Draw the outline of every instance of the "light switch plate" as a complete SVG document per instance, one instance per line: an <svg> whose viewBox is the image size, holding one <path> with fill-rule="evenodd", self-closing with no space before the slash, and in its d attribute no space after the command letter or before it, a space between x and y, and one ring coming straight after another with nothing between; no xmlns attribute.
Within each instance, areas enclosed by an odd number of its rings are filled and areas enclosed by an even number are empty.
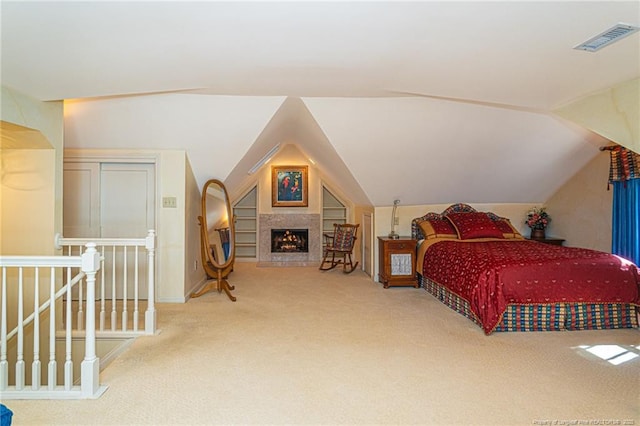
<svg viewBox="0 0 640 426"><path fill-rule="evenodd" d="M162 200L164 209L165 208L176 208L177 206L177 201L176 197L163 197Z"/></svg>

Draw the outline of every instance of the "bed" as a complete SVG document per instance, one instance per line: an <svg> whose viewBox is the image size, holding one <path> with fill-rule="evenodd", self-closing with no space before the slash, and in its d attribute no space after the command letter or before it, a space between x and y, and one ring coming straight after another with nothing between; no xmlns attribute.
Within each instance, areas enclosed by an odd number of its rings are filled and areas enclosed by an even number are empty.
<svg viewBox="0 0 640 426"><path fill-rule="evenodd" d="M489 212L479 212L465 204L453 204L441 213L430 213L412 220L412 237L418 240L416 267L420 285L443 303L478 324L487 335L495 331L527 331L626 328L638 327L638 315L640 303L640 277L637 267L632 263L612 254L586 249L551 245L525 239L508 220Z"/></svg>

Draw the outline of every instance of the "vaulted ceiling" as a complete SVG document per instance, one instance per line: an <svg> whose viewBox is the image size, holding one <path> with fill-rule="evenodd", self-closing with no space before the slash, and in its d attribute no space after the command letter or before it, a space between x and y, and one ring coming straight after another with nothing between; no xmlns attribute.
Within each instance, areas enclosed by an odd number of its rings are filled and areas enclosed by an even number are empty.
<svg viewBox="0 0 640 426"><path fill-rule="evenodd" d="M113 147L186 149L199 182L206 178L214 163L217 176L239 186L251 166L277 143L295 143L303 152L318 159L318 167L335 178L361 204L388 205L397 197L405 204L464 202L537 202L545 199L597 154L604 138L555 116L553 109L640 76L640 36L636 33L594 54L572 48L619 22L640 25L639 1L458 2L61 2L2 2L2 84L43 101L76 99L71 110L90 110L96 103L116 106L144 119L146 110L154 110L154 122L121 122L88 120L95 130L109 133L98 141L83 139L81 116L70 114L65 145L72 147L109 148ZM122 143L119 131L137 131L154 125L153 138L137 137ZM201 113L203 106L225 113L212 118L215 127ZM167 137L181 131L189 137L178 140ZM97 108L103 118L110 108Z"/></svg>

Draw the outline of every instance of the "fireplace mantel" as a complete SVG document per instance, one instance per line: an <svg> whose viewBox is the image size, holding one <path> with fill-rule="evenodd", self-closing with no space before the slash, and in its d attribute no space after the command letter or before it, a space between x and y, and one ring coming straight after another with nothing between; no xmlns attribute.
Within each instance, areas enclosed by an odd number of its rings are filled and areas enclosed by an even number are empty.
<svg viewBox="0 0 640 426"><path fill-rule="evenodd" d="M258 262L278 266L313 266L319 264L322 257L321 222L319 214L259 214L259 230ZM308 252L304 253L271 253L271 229L285 229L287 228L304 228L308 229Z"/></svg>

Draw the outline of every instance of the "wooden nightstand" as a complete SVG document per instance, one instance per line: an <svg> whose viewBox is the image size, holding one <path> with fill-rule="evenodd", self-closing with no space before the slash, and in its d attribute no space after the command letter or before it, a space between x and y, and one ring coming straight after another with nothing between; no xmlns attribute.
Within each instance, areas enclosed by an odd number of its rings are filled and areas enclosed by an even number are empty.
<svg viewBox="0 0 640 426"><path fill-rule="evenodd" d="M536 241L547 244L554 245L562 246L565 240L564 239L548 237L546 237L542 239L532 238L527 238L533 241Z"/></svg>
<svg viewBox="0 0 640 426"><path fill-rule="evenodd" d="M418 289L418 284L415 271L416 253L416 247L417 241L408 237L401 237L398 239L391 239L387 237L378 237L379 245L379 280L385 288L393 286L412 286Z"/></svg>

